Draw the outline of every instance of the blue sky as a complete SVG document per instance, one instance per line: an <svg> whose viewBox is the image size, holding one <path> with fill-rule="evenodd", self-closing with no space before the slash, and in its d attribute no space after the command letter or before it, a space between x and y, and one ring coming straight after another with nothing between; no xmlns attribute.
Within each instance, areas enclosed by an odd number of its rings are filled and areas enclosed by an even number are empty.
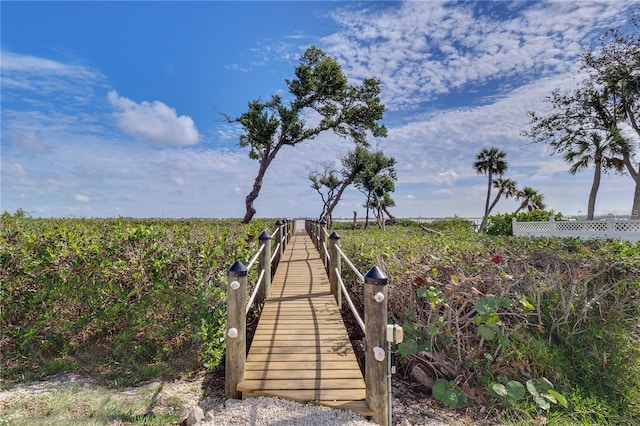
<svg viewBox="0 0 640 426"><path fill-rule="evenodd" d="M373 146L398 159L394 214L401 217L481 216L484 204L487 177L476 174L472 166L477 151L494 145L506 151L509 168L505 176L542 191L549 207L566 215L585 213L592 176L591 169L572 176L562 158L550 156L546 146L532 144L520 135L528 126L527 110L544 111L543 99L554 89L575 85L579 53L593 46L608 28L625 24L632 13L640 10L640 1L408 2L1 2L1 211L23 209L37 217L243 217L245 199L258 167L237 144L241 127L224 122L221 112L237 118L250 100L283 93L303 50L314 44L336 58L353 84L367 77L380 78L388 138L371 140ZM261 194L255 203L258 217L318 216L322 205L306 176L318 161L335 161L352 146L329 133L313 141L283 149L267 173ZM604 175L596 206L596 214L628 214L632 205L633 182L628 176ZM335 216L364 215L363 194L350 189L336 210ZM500 202L494 212L514 211L518 203L508 200Z"/></svg>

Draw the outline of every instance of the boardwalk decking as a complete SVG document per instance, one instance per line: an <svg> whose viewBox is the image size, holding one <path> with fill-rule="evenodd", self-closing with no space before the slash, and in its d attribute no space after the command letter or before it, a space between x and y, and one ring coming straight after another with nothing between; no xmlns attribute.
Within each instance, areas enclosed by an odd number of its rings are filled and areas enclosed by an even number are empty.
<svg viewBox="0 0 640 426"><path fill-rule="evenodd" d="M246 361L244 380L236 387L244 396L259 395L274 396L302 402L311 402L332 407L348 409L369 417L374 414L365 403L365 384L339 310L330 291L329 282L322 261L309 236L302 230L297 230L291 238L273 278L270 295L266 299Z"/></svg>

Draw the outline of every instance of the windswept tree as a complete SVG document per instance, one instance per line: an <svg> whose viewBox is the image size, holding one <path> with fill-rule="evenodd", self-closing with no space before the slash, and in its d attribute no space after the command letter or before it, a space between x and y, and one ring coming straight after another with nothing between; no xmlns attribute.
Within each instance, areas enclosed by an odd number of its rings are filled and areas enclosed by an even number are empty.
<svg viewBox="0 0 640 426"><path fill-rule="evenodd" d="M628 145L625 140L620 137L618 132L614 132L605 139L602 133L593 132L589 134L584 138L575 141L570 148L565 152L563 157L565 161L571 165L569 171L572 175L583 169L594 168L594 172L593 179L588 201L587 216L586 220L592 220L594 217L596 199L600 184L602 169L606 170L612 168L620 172L624 169L624 161L620 158L627 149Z"/></svg>
<svg viewBox="0 0 640 426"><path fill-rule="evenodd" d="M517 201L518 199L521 203L515 212L516 214L525 209L528 211L538 210L542 210L546 208L544 201L544 195L537 190L529 186L525 186L516 196Z"/></svg>
<svg viewBox="0 0 640 426"><path fill-rule="evenodd" d="M371 172L374 170L379 170L380 164L389 163L390 159L386 157L382 151L373 152L361 145L357 145L355 148L349 151L341 158L342 168L341 172L342 180L339 189L335 192L335 196L327 209L326 216L331 217L334 210L341 199L346 188L355 183L364 181L365 176L376 176ZM392 163L395 164L395 158Z"/></svg>
<svg viewBox="0 0 640 426"><path fill-rule="evenodd" d="M382 207L381 200L385 195L395 191L395 186L394 182L397 178L395 169L396 159L393 157L388 157L381 151L376 151L371 157L367 165L356 177L354 181L354 186L360 190L365 195L366 199L364 205L366 212L365 229L368 225L370 207L374 207L379 226L382 219L382 229L384 226L384 219L381 217L382 213Z"/></svg>
<svg viewBox="0 0 640 426"><path fill-rule="evenodd" d="M385 214L387 215L391 223L395 222L395 218L389 211L390 208L395 206L395 200L391 197L390 192L385 192L380 195L376 195L367 202L364 206L365 208L373 210L376 218L376 223L378 224L379 228L384 230L386 223ZM368 225L368 215L365 224L365 229Z"/></svg>
<svg viewBox="0 0 640 426"><path fill-rule="evenodd" d="M609 30L603 38L599 49L585 51L581 58L581 78L576 89L562 91L556 88L546 100L552 107L550 114L542 114L530 111L530 129L523 134L534 141L548 144L552 149L552 154L564 155L569 152L582 150L581 144L592 143L591 135L595 134L601 141L616 142L621 155L622 163L635 183L632 211L633 216L640 216L640 162L634 159L640 148L640 23L636 16L628 27ZM591 150L591 166L604 168L617 162L596 163L596 151Z"/></svg>
<svg viewBox="0 0 640 426"><path fill-rule="evenodd" d="M330 205L336 196L336 192L340 187L342 183L342 179L338 176L339 172L335 168L333 162L323 162L317 164L317 168L309 173L308 178L311 182L311 187L320 195L323 205L321 214L319 215L319 219L325 219L329 225L331 229L332 218L327 212Z"/></svg>
<svg viewBox="0 0 640 426"><path fill-rule="evenodd" d="M226 116L227 121L240 123L244 130L238 142L241 147L249 148L249 158L259 161L259 167L252 188L245 201L246 212L242 223L249 223L255 214L254 202L259 195L267 169L284 146L294 146L302 142L315 139L320 134L329 131L352 141L357 145L368 146L367 136L386 137L386 127L380 124L385 108L380 99L380 83L378 79L370 78L364 79L360 85L349 85L338 63L319 48L311 46L301 57L299 65L295 69L295 79L286 80L289 96L286 101L278 95L273 95L267 103L259 99L249 102L248 110L235 120Z"/></svg>
<svg viewBox="0 0 640 426"><path fill-rule="evenodd" d="M486 174L488 178L486 201L483 218L479 230L480 233L485 228L490 209L491 190L494 176L501 176L506 172L508 165L505 152L496 147L482 149L476 156L476 160L473 165L478 174Z"/></svg>

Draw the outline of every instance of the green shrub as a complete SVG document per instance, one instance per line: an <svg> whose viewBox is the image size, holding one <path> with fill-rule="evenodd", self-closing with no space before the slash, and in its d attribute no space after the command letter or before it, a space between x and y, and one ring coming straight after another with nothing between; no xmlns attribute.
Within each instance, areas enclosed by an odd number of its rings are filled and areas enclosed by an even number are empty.
<svg viewBox="0 0 640 426"><path fill-rule="evenodd" d="M111 384L124 385L167 373L174 373L204 366L211 369L219 364L224 353L225 301L226 270L236 260L247 262L258 246L255 238L267 223L259 220L243 226L239 220L220 220L34 219L22 214L3 214L0 237L0 294L3 306L0 327L2 331L2 376L9 379L29 377L34 378L69 369L90 371Z"/></svg>
<svg viewBox="0 0 640 426"><path fill-rule="evenodd" d="M484 232L489 235L498 236L508 236L513 235L513 226L512 221L515 217L517 222L540 221L548 221L551 216L553 216L555 220L562 220L562 214L551 211L539 210L533 210L529 212L521 212L517 214L513 213L508 213L489 216L488 220L488 224Z"/></svg>
<svg viewBox="0 0 640 426"><path fill-rule="evenodd" d="M438 394L442 403L452 405L454 392L460 387L469 398L470 404L480 404L501 415L504 421L528 425L539 415L554 421L550 424L602 424L602 412L616 424L636 424L640 414L640 249L628 242L555 238L500 238L471 232L432 234L410 227L387 227L385 231L375 230L342 231L340 246L360 270L365 271L375 264L389 275L388 298L390 320L404 326L405 341L397 347L402 373L410 376L414 368L419 367L435 381L439 379ZM351 291L357 295L362 286L354 280L350 282ZM532 380L531 389L520 399L521 387ZM539 387L545 377L551 381L553 388ZM600 412L590 411L599 406Z"/></svg>

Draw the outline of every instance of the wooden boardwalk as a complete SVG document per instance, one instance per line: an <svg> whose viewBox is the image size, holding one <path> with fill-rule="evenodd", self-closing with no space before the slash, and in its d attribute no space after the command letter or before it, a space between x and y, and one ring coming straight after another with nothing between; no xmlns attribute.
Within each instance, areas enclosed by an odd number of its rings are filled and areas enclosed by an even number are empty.
<svg viewBox="0 0 640 426"><path fill-rule="evenodd" d="M237 389L245 396L264 395L346 409L368 416L375 414L365 403L365 384L339 310L330 291L329 281L319 254L306 232L302 228L293 234L273 278L270 295L266 299L246 361L244 380L237 385Z"/></svg>

